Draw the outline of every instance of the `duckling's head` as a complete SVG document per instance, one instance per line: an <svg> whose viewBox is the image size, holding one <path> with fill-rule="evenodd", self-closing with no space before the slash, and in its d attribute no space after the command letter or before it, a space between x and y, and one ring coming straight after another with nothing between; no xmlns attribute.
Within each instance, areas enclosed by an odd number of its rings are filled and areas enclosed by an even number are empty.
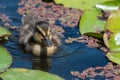
<svg viewBox="0 0 120 80"><path fill-rule="evenodd" d="M36 47L35 45L33 52L34 56L35 55L47 54L48 56L54 54L58 49L58 48L60 45L61 40L60 39L56 33L54 32L53 31L49 24L49 23L42 21L41 21L37 23L36 22L34 31L33 36L33 40L40 46Z"/></svg>
<svg viewBox="0 0 120 80"><path fill-rule="evenodd" d="M35 30L33 34L33 38L35 41L36 42L42 46L45 47L49 47L53 45L52 38L51 28L50 27L48 23L43 21L41 21L35 24Z"/></svg>

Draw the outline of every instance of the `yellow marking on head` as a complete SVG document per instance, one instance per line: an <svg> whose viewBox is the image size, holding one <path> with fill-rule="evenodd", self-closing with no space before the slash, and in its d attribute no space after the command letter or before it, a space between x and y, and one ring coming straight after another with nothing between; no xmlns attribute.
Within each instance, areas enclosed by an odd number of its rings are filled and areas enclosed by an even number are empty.
<svg viewBox="0 0 120 80"><path fill-rule="evenodd" d="M45 37L46 35L45 31L41 28L41 27L37 26L37 28Z"/></svg>
<svg viewBox="0 0 120 80"><path fill-rule="evenodd" d="M48 27L48 29L47 34L50 35L50 27Z"/></svg>
<svg viewBox="0 0 120 80"><path fill-rule="evenodd" d="M48 36L51 41L52 37L51 28L49 26L47 33Z"/></svg>

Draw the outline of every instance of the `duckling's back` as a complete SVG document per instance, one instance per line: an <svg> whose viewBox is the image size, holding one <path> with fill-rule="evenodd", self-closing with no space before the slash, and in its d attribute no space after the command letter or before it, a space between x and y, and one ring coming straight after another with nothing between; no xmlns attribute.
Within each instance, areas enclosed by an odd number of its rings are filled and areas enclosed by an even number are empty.
<svg viewBox="0 0 120 80"><path fill-rule="evenodd" d="M37 22L40 21L39 18L35 13L30 12L25 15L23 15L22 22L22 27L20 29L20 39L19 40L20 44L21 44L25 45L33 34L34 30L34 27Z"/></svg>

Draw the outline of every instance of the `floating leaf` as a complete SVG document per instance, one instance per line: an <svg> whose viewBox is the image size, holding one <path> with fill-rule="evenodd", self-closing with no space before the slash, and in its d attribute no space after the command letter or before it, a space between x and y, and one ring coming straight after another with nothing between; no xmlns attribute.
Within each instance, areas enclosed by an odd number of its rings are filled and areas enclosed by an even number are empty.
<svg viewBox="0 0 120 80"><path fill-rule="evenodd" d="M102 38L102 34L100 32L104 30L105 20L100 19L103 17L99 14L101 13L96 9L92 8L94 9L86 10L85 10L80 21L80 25L78 26L80 26L80 30L81 34L84 34L90 36L97 37L98 38Z"/></svg>
<svg viewBox="0 0 120 80"><path fill-rule="evenodd" d="M117 9L120 7L116 6L109 6L100 4L96 4L96 8L106 11L104 10L109 11L119 10Z"/></svg>
<svg viewBox="0 0 120 80"><path fill-rule="evenodd" d="M96 4L96 7L103 10L111 11L118 10L118 9L120 5L120 1L118 0L111 0L104 2L101 4Z"/></svg>
<svg viewBox="0 0 120 80"><path fill-rule="evenodd" d="M9 66L10 68L10 66L12 62L12 58L8 51L6 50L7 49L1 46L0 47L0 72L1 72L5 71Z"/></svg>
<svg viewBox="0 0 120 80"><path fill-rule="evenodd" d="M116 11L110 15L106 23L105 28L105 33L103 37L104 42L106 46L110 49L110 53L109 51L107 54L108 59L118 64L120 64L120 10L118 10Z"/></svg>
<svg viewBox="0 0 120 80"><path fill-rule="evenodd" d="M0 26L0 44L4 44L8 39L8 38L11 34L9 30L5 28Z"/></svg>
<svg viewBox="0 0 120 80"><path fill-rule="evenodd" d="M11 34L9 30L5 28L0 26L0 37L8 36L12 35Z"/></svg>
<svg viewBox="0 0 120 80"><path fill-rule="evenodd" d="M120 0L109 0L104 2L101 4L108 6L120 6Z"/></svg>
<svg viewBox="0 0 120 80"><path fill-rule="evenodd" d="M115 63L120 64L120 52L118 53L112 53L108 52L106 56L108 57L108 59Z"/></svg>
<svg viewBox="0 0 120 80"><path fill-rule="evenodd" d="M62 4L66 7L74 8L78 8L83 10L84 9L89 9L96 5L96 4L105 2L106 1L110 1L108 0L53 0L58 4Z"/></svg>
<svg viewBox="0 0 120 80"><path fill-rule="evenodd" d="M106 46L110 48L110 51L120 51L120 10L118 10L116 11L110 15L106 23L105 27L105 31L108 31L109 32L109 36L107 38L105 34L104 37L103 36L104 40L104 41L106 45Z"/></svg>
<svg viewBox="0 0 120 80"><path fill-rule="evenodd" d="M56 75L41 71L37 70L31 70L20 68L12 68L10 69L6 72L1 74L0 77L4 80L65 80L61 78Z"/></svg>

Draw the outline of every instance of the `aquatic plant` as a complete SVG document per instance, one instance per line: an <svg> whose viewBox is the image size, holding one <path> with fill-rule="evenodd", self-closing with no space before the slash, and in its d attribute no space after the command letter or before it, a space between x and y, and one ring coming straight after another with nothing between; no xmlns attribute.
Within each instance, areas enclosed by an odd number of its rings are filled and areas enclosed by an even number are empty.
<svg viewBox="0 0 120 80"><path fill-rule="evenodd" d="M27 79L32 80L65 80L53 74L49 74L49 73L38 70L30 70L22 68L9 68L11 69L7 70L8 71L1 74L0 73L0 77L4 80L22 80L20 79L25 80L29 80Z"/></svg>
<svg viewBox="0 0 120 80"><path fill-rule="evenodd" d="M118 64L120 64L120 23L119 25L120 21L120 10L116 10L118 11L113 12L109 17L106 23L105 28L105 32L103 37L105 44L109 49L109 52L107 53L107 57L112 61Z"/></svg>
<svg viewBox="0 0 120 80"><path fill-rule="evenodd" d="M98 66L94 68L92 67L91 67L87 69L86 69L80 73L81 72L75 71L71 71L71 73L72 75L77 77L78 78L84 79L85 80L87 78L96 79L100 79L100 76L104 78L110 80L108 79L113 80L119 80L120 78L120 72L119 68L120 70L120 65L114 65L113 63L109 62L107 65L102 67L103 66Z"/></svg>
<svg viewBox="0 0 120 80"><path fill-rule="evenodd" d="M74 4L74 2L77 3L73 0L70 1L66 0L54 0L57 4L62 3L65 5L56 5L56 4L52 2L48 3L43 2L40 0L22 0L20 1L22 2L18 3L19 7L18 9L18 13L23 15L30 12L30 11L34 11L37 15L38 14L40 19L46 21L47 21L57 30L62 33L64 32L64 28L63 30L60 26L56 26L56 21L60 21L60 25L72 27L78 26L78 23L80 23L79 25L81 34L84 35L88 35L86 36L82 36L78 38L69 38L65 41L68 43L72 43L72 41L84 42L88 43L88 46L93 48L96 47L102 47L106 45L109 49L106 51L104 52L108 52L107 55L108 58L112 61L116 63L120 64L119 57L119 47L113 43L116 36L113 35L113 33L115 34L119 34L119 31L113 31L113 29L115 29L119 30L119 27L116 26L115 28L112 26L117 25L118 25L119 19L118 20L118 23L115 18L115 21L114 18L115 16L110 17L108 20L106 19L108 18L110 14L103 10L103 8L99 9L94 7L97 3L101 3L111 5L112 2L115 5L116 2L118 6L119 2L118 0L112 1L111 2L107 0L96 1L92 1L95 3L91 3L87 0L86 1L80 0L78 0L78 2L80 1L80 4ZM72 75L79 77L77 78L81 78L85 79L87 77L91 77L93 78L98 75L100 76L104 76L105 78L109 78L109 77L115 80L120 79L119 75L120 77L119 65L115 65L111 63L107 63L109 64L104 67L102 67L90 68L85 70L81 73L72 71ZM7 53L3 55L7 55L7 59L3 56L4 59L8 61L9 59L9 62L4 65L0 70L0 71L5 73L1 74L0 73L0 77L4 79L4 80L8 80L8 78L11 80L11 78L7 77L6 79L6 75L11 76L9 77L13 76L13 73L22 73L15 78L14 79L16 80L21 79L20 77L25 75L20 75L23 74L28 75L22 78L27 79L30 75L27 73L29 72L32 74L38 72L37 75L42 73L41 71L34 71L23 69L7 69L9 68L12 61L12 59L9 53L6 49L2 47L0 50L6 51L4 52ZM0 19L4 22L9 22L10 20L4 15L0 15ZM6 32L4 36L3 33L0 39L3 41L6 39ZM5 23L5 26L9 26L10 28L10 24L9 23ZM104 39L104 42L101 43L99 39ZM111 24L111 20L116 22L112 25ZM119 17L116 13L111 14L113 15L117 15L117 17L118 19ZM5 63L2 60L1 65ZM56 79L59 80L63 80L60 78ZM105 26L106 21L107 20L107 25ZM41 79L38 76L37 77L37 79ZM104 34L104 32L110 34ZM119 35L117 39L118 41L119 39ZM44 76L44 79L46 79L46 76ZM99 71L101 72L96 72L96 70ZM103 45L101 44L105 43L105 45ZM119 41L116 43L119 44ZM111 10L110 13L112 13ZM2 28L1 32L3 30ZM93 45L90 44L93 43ZM8 72L3 72L6 71ZM108 26L109 24L109 28ZM35 78L32 79L35 79L36 77Z"/></svg>
<svg viewBox="0 0 120 80"><path fill-rule="evenodd" d="M18 2L19 7L18 9L18 13L23 15L23 14L31 12L29 11L33 11L37 14L38 14L40 19L46 21L47 21L53 26L55 26L56 21L59 21L61 25L65 26L74 27L78 25L79 20L82 13L83 12L79 9L67 8L62 5L56 5L56 4L52 2L48 3L43 2L40 0L35 1L37 0L28 0L24 1L22 0L19 4Z"/></svg>
<svg viewBox="0 0 120 80"><path fill-rule="evenodd" d="M1 58L0 63L0 73L5 71L9 66L10 68L10 66L12 62L12 57L7 50L3 45L8 39L8 38L11 34L10 31L5 28L0 26L0 60Z"/></svg>
<svg viewBox="0 0 120 80"><path fill-rule="evenodd" d="M120 25L119 26L120 18L119 20L120 16L119 17L120 12L118 8L118 7L120 3L118 0L110 1L106 0L96 1L92 1L92 3L91 3L88 1L84 1L80 0L77 2L79 5L75 5L76 2L73 0L68 1L58 0L53 0L58 4L64 4L64 6L74 8L78 8L83 10L83 13L80 22L79 26L80 30L80 32L82 35L86 35L89 37L83 37L83 36L79 38L68 38L66 41L66 42L71 43L74 41L83 42L88 43L89 47L96 47L102 49L108 55L106 55L108 59L114 63L120 64L120 47L119 41L120 43L120 37L119 33L120 33L119 29ZM104 67L102 67L98 70L102 72L103 73L99 74L95 72L95 68L90 68L86 70L81 73L77 72L79 71L73 72L72 73L72 74L80 78L85 79L85 77L90 77L94 78L98 75L108 77L106 78L110 78L114 80L120 79L119 74L114 74L117 71L119 71L116 73L120 73L120 70L116 70L116 66L118 67L119 65L115 65L113 66L114 65L110 63ZM92 45L89 45L89 41L91 43L92 40ZM111 68L112 69L105 69L107 68ZM113 10L118 10L114 12ZM82 6L79 6L80 4ZM96 4L96 9L95 7ZM105 70L100 70L103 69ZM114 66L114 70L113 68ZM92 37L94 38L91 38ZM112 68L111 67L112 65ZM106 72L107 71L109 72Z"/></svg>

